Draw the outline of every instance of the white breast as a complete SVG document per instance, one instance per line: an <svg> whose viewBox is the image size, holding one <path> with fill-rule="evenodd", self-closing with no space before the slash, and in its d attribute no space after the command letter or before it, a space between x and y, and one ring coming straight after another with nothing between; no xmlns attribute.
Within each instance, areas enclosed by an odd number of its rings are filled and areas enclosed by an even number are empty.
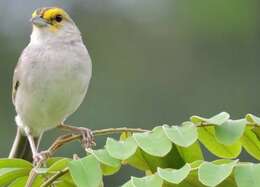
<svg viewBox="0 0 260 187"><path fill-rule="evenodd" d="M82 42L77 42L64 45L47 45L29 44L21 58L21 66L22 72L20 76L20 85L16 95L15 104L18 115L23 123L23 126L30 128L33 134L38 135L43 132L43 131L56 126L63 121L79 107L85 96L91 76L91 60L87 51Z"/></svg>

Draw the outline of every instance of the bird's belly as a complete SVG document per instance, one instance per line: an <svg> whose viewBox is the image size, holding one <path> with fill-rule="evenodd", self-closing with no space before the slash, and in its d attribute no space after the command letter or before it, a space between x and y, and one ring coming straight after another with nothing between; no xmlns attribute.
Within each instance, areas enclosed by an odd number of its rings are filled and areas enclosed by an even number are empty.
<svg viewBox="0 0 260 187"><path fill-rule="evenodd" d="M17 108L18 115L22 118L26 126L30 128L33 134L38 134L47 129L52 128L56 126L72 113L76 110L83 100L87 90L88 86L89 78L87 78L87 71L86 74L76 73L72 71L54 71L47 74L50 76L47 76L42 72L38 74L32 75L33 77L28 76L27 86L26 84L23 88L23 84L18 91L16 100L21 102L16 104Z"/></svg>

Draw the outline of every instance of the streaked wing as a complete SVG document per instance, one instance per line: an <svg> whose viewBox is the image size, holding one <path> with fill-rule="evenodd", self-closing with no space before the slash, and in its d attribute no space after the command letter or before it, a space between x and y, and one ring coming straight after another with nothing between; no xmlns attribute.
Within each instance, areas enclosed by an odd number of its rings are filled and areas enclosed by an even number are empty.
<svg viewBox="0 0 260 187"><path fill-rule="evenodd" d="M12 98L13 104L15 104L15 100L17 91L19 88L20 84L19 75L20 75L19 70L21 58L20 58L16 66L13 77L12 88Z"/></svg>

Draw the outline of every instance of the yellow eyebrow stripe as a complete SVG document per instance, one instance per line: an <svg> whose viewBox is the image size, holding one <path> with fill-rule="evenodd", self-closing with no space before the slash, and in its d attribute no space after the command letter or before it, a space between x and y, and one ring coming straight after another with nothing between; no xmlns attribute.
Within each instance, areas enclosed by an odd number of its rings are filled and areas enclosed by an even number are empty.
<svg viewBox="0 0 260 187"><path fill-rule="evenodd" d="M55 7L43 7L45 8L40 8L35 10L32 15L32 17L39 16L40 16L45 19L49 21L55 17L57 15L61 15L68 20L69 16L63 9Z"/></svg>
<svg viewBox="0 0 260 187"><path fill-rule="evenodd" d="M60 8L56 7L45 7L43 8L39 8L34 11L32 15L32 18L39 16L45 20L49 23L49 27L48 27L51 32L55 32L59 30L63 25L62 23L59 23L55 21L55 17L58 15L61 15L63 19L68 21L71 20L69 16L66 12L66 11Z"/></svg>
<svg viewBox="0 0 260 187"><path fill-rule="evenodd" d="M44 12L49 9L52 9L54 7L45 7L43 8L39 8L34 11L32 15L32 17L39 16L43 16Z"/></svg>
<svg viewBox="0 0 260 187"><path fill-rule="evenodd" d="M62 9L58 8L49 8L51 9L44 10L43 14L43 18L47 20L51 20L53 18L57 15L61 15L65 18L68 18L68 14Z"/></svg>

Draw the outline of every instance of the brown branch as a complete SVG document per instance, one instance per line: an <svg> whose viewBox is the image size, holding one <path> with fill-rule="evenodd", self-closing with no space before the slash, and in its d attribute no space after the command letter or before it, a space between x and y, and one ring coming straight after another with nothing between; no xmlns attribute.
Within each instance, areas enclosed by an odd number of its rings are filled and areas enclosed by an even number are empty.
<svg viewBox="0 0 260 187"><path fill-rule="evenodd" d="M117 133L130 132L138 132L140 133L145 132L149 132L149 130L138 128L131 128L124 127L120 128L111 128L96 130L93 131L94 136L99 136L113 134Z"/></svg>
<svg viewBox="0 0 260 187"><path fill-rule="evenodd" d="M55 142L50 146L48 150L49 154L49 155L53 155L60 147L67 143L71 142L72 141L79 140L83 137L79 134L76 135L72 134L68 134L70 135L59 136L61 137L57 138ZM93 131L93 135L96 136L102 136L112 134L127 132L149 132L149 130L147 130L139 128L129 128L124 127L120 128L112 128L96 130Z"/></svg>
<svg viewBox="0 0 260 187"><path fill-rule="evenodd" d="M40 163L39 161L35 167L31 169L29 176L27 180L26 185L25 187L32 187L36 177L37 177L38 174L37 174L36 170L40 168L42 164L42 160Z"/></svg>
<svg viewBox="0 0 260 187"><path fill-rule="evenodd" d="M52 156L60 147L69 142L76 140L79 140L83 137L80 135L68 134L70 135L64 135L57 138L47 151L49 156ZM144 129L138 128L129 128L124 127L120 128L112 128L96 130L93 131L93 135L95 136L99 136L113 134L125 132L149 132L149 131ZM37 164L34 168L33 167L29 175L26 185L26 187L32 187L34 181L38 174L37 174L36 170L42 166L42 162L44 161L42 161L38 163ZM42 186L42 187L46 187L58 178L67 173L68 171L67 167L66 169L62 170L54 175L45 182Z"/></svg>

